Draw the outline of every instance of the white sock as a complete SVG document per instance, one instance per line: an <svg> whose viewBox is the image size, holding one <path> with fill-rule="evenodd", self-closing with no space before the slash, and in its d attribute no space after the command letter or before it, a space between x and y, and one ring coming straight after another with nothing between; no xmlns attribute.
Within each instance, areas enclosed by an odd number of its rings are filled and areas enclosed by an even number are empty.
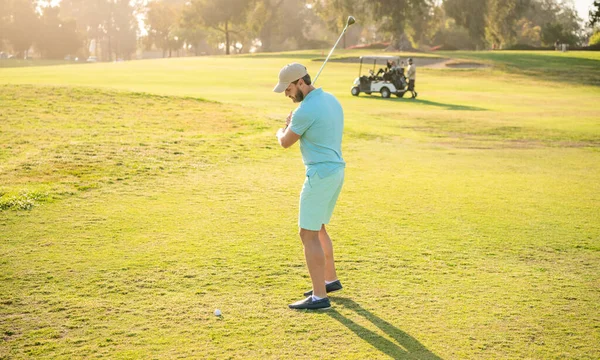
<svg viewBox="0 0 600 360"><path fill-rule="evenodd" d="M314 295L312 295L312 299L313 301L317 301L323 299L323 298L318 297Z"/></svg>
<svg viewBox="0 0 600 360"><path fill-rule="evenodd" d="M327 285L332 283L338 281L337 278L336 280L330 281L325 281L326 286Z"/></svg>

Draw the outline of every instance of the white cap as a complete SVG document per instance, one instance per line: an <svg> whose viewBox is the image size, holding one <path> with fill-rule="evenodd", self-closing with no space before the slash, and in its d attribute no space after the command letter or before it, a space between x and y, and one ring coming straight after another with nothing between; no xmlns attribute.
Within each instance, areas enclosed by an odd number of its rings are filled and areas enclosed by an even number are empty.
<svg viewBox="0 0 600 360"><path fill-rule="evenodd" d="M282 93L289 85L291 83L303 77L308 74L306 67L298 63L292 63L287 65L282 68L279 74L279 80L278 84L274 87L273 91L277 93Z"/></svg>

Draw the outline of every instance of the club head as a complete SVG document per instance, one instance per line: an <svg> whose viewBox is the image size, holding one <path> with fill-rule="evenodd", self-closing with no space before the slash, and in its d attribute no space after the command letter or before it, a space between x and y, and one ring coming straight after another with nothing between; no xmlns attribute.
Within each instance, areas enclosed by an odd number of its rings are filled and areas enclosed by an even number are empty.
<svg viewBox="0 0 600 360"><path fill-rule="evenodd" d="M353 16L349 16L347 20L347 25L345 26L348 26L354 24L356 21L354 17Z"/></svg>

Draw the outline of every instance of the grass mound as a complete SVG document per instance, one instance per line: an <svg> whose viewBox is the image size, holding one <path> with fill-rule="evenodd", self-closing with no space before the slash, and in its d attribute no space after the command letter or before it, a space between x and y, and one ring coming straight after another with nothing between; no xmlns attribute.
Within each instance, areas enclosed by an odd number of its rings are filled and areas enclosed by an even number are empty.
<svg viewBox="0 0 600 360"><path fill-rule="evenodd" d="M197 99L99 90L82 88L17 86L0 86L0 101L5 105L0 115L0 140L3 144L1 153L0 178L4 194L0 199L0 209L28 210L43 199L56 199L119 182L141 181L164 174L181 173L191 169L201 169L242 158L247 159L268 156L265 152L250 150L259 141L260 135L267 127L258 120L234 113L231 106Z"/></svg>
<svg viewBox="0 0 600 360"><path fill-rule="evenodd" d="M585 85L600 86L600 54L592 52L572 52L562 53L554 51L484 51L482 52L459 52L449 53L446 55L462 58L487 61L502 69L508 73L513 73L525 75L530 77L558 83L567 83L575 85Z"/></svg>

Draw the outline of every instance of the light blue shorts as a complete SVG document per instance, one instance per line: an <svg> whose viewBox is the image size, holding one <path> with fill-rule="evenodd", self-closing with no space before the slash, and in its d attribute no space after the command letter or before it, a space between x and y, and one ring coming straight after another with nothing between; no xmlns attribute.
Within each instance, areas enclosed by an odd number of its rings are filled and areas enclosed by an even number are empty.
<svg viewBox="0 0 600 360"><path fill-rule="evenodd" d="M343 168L324 178L320 178L318 174L307 176L302 189L300 197L299 214L299 227L306 230L319 231L323 224L328 224L330 220L344 181L344 170Z"/></svg>

